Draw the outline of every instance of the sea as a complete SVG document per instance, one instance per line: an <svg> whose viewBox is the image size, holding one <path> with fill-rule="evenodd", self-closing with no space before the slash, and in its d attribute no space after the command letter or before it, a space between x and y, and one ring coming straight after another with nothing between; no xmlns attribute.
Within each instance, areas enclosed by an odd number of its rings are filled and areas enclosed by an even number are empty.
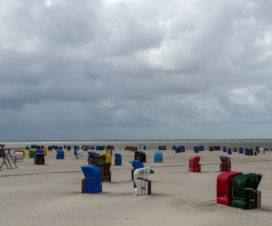
<svg viewBox="0 0 272 226"><path fill-rule="evenodd" d="M168 150L175 146L183 145L187 149L191 149L195 146L203 145L206 150L209 146L232 147L254 148L257 146L267 148L272 151L272 139L179 139L177 140L86 140L82 141L78 140L70 141L72 140L60 141L40 141L34 140L36 141L0 141L0 144L5 144L5 148L9 148L13 149L20 148L24 148L27 146L35 145L39 145L47 147L53 145L59 146L68 145L74 146L77 145L112 145L117 149L122 149L126 146L136 146L140 149L143 149L144 146L146 146L147 150L151 150L158 149L159 146L166 146Z"/></svg>

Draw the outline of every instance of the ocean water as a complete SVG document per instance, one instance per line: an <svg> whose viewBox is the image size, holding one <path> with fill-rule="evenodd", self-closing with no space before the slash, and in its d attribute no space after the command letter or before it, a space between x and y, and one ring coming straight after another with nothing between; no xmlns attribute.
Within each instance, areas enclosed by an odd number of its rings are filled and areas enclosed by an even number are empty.
<svg viewBox="0 0 272 226"><path fill-rule="evenodd" d="M143 149L143 146L146 145L147 149L158 149L158 146L162 145L166 145L168 150L173 146L184 145L188 149L192 149L196 145L203 145L206 150L210 146L218 145L222 147L224 146L229 147L235 146L238 147L250 148L254 148L258 146L271 149L272 145L272 139L233 139L211 140L203 140L197 139L195 140L115 140L83 141L22 141L10 141L4 142L6 141L0 141L0 144L5 144L5 148L24 148L31 145L31 144L36 145L42 145L46 147L52 145L59 145L57 146L66 145L72 145L70 146L79 145L113 145L117 149L122 149L126 146L136 146L140 149Z"/></svg>

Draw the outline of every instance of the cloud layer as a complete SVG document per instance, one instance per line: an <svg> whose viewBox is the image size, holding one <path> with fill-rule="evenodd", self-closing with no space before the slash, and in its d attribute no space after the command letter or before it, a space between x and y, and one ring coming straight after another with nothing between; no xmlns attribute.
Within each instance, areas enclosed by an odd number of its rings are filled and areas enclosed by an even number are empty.
<svg viewBox="0 0 272 226"><path fill-rule="evenodd" d="M272 79L272 16L269 10L272 6L271 1L231 0L215 1L185 0L181 1L135 0L83 0L79 2L71 0L32 0L26 1L2 0L0 11L0 120L1 140L48 139L141 139L212 138L271 138L269 132L272 128Z"/></svg>

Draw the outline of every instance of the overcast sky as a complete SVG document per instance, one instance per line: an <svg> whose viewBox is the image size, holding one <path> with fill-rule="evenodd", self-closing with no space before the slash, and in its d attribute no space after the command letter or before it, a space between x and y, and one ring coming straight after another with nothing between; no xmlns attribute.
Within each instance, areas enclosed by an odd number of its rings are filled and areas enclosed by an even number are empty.
<svg viewBox="0 0 272 226"><path fill-rule="evenodd" d="M266 0L126 0L0 0L0 140L69 139L77 140L108 139L161 139L214 138L272 138L272 0Z"/></svg>

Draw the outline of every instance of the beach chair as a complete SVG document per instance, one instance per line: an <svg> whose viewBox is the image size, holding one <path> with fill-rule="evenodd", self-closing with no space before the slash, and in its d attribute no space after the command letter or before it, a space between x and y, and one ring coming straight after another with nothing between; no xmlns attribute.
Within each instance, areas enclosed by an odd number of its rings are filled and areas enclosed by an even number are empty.
<svg viewBox="0 0 272 226"><path fill-rule="evenodd" d="M102 171L99 167L91 166L82 166L81 168L83 173L85 177L86 178L82 179L82 193L97 193L102 192Z"/></svg>
<svg viewBox="0 0 272 226"><path fill-rule="evenodd" d="M227 173L222 173L217 176L217 203L220 204L228 206L231 206L232 204L232 194L233 180L235 176L244 174L241 172L225 172Z"/></svg>
<svg viewBox="0 0 272 226"><path fill-rule="evenodd" d="M232 155L232 148L228 148L228 155Z"/></svg>
<svg viewBox="0 0 272 226"><path fill-rule="evenodd" d="M112 157L110 153L106 153L105 155L106 163L111 164L111 161Z"/></svg>
<svg viewBox="0 0 272 226"><path fill-rule="evenodd" d="M221 161L220 168L220 172L227 172L231 171L231 161L230 157L225 156L221 156L219 157Z"/></svg>
<svg viewBox="0 0 272 226"><path fill-rule="evenodd" d="M199 151L199 147L198 146L194 146L194 148L193 148L195 153L198 153Z"/></svg>
<svg viewBox="0 0 272 226"><path fill-rule="evenodd" d="M12 162L17 169L17 166L15 160L11 154L10 149L5 149L5 144L0 144L0 153L2 158L2 162L0 166L0 168L1 170L4 164L8 169L13 169L12 164Z"/></svg>
<svg viewBox="0 0 272 226"><path fill-rule="evenodd" d="M43 148L40 150L42 150L45 156L47 156L47 149Z"/></svg>
<svg viewBox="0 0 272 226"><path fill-rule="evenodd" d="M26 155L26 153L24 149L23 149L17 149L13 151L18 152L22 152L24 159Z"/></svg>
<svg viewBox="0 0 272 226"><path fill-rule="evenodd" d="M201 172L201 165L199 164L200 158L200 156L193 156L189 158L189 172Z"/></svg>
<svg viewBox="0 0 272 226"><path fill-rule="evenodd" d="M134 173L134 190L137 195L151 195L151 180L148 180L148 175L155 172L149 167L145 167L147 168L140 168L135 170Z"/></svg>
<svg viewBox="0 0 272 226"><path fill-rule="evenodd" d="M57 150L56 153L56 159L61 160L59 159L63 160L64 158L64 151L62 150Z"/></svg>
<svg viewBox="0 0 272 226"><path fill-rule="evenodd" d="M113 150L109 149L105 151L105 154L110 154L112 157L112 151Z"/></svg>
<svg viewBox="0 0 272 226"><path fill-rule="evenodd" d="M122 155L118 153L115 153L115 165L117 166L121 166L122 164Z"/></svg>
<svg viewBox="0 0 272 226"><path fill-rule="evenodd" d="M45 163L44 153L36 153L34 157L34 165L44 165Z"/></svg>
<svg viewBox="0 0 272 226"><path fill-rule="evenodd" d="M111 182L111 169L110 171L111 164L109 163L94 163L94 166L99 167L101 169L102 173L102 178L103 182Z"/></svg>
<svg viewBox="0 0 272 226"><path fill-rule="evenodd" d="M154 163L162 163L163 161L163 153L161 152L154 152Z"/></svg>
<svg viewBox="0 0 272 226"><path fill-rule="evenodd" d="M250 174L239 175L234 177L233 182L233 195L232 206L244 209L248 209L261 208L261 192L257 190L257 189L263 175L259 174L249 173Z"/></svg>
<svg viewBox="0 0 272 226"><path fill-rule="evenodd" d="M107 144L106 149L114 150L114 146L110 145L108 145Z"/></svg>
<svg viewBox="0 0 272 226"><path fill-rule="evenodd" d="M83 157L83 151L81 150L76 150L76 159L82 159Z"/></svg>
<svg viewBox="0 0 272 226"><path fill-rule="evenodd" d="M209 146L209 151L214 151L214 146Z"/></svg>
<svg viewBox="0 0 272 226"><path fill-rule="evenodd" d="M175 149L175 153L185 152L185 146L177 146L179 147L173 146L175 147L174 151Z"/></svg>
<svg viewBox="0 0 272 226"><path fill-rule="evenodd" d="M30 149L28 150L29 154L29 158L34 158L36 153L36 149Z"/></svg>
<svg viewBox="0 0 272 226"><path fill-rule="evenodd" d="M161 146L159 146L158 149L161 150L166 150L167 149L165 145Z"/></svg>
<svg viewBox="0 0 272 226"><path fill-rule="evenodd" d="M15 162L22 161L23 161L24 158L23 153L24 152L18 152L15 151L11 152L11 154L13 158L15 161Z"/></svg>

